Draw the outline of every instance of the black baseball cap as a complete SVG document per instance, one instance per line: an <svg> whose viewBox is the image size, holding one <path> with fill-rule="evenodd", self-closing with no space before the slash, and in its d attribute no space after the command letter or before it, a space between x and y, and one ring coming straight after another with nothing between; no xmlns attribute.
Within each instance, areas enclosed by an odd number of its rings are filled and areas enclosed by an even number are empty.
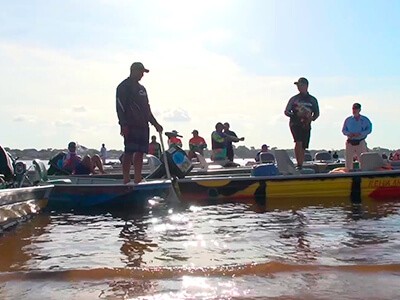
<svg viewBox="0 0 400 300"><path fill-rule="evenodd" d="M134 62L131 66L131 71L134 70L139 70L147 73L150 71L144 67L144 65L140 62Z"/></svg>
<svg viewBox="0 0 400 300"><path fill-rule="evenodd" d="M361 104L357 103L354 103L352 107L352 108L361 109Z"/></svg>
<svg viewBox="0 0 400 300"><path fill-rule="evenodd" d="M307 79L303 77L301 77L297 80L299 81L294 82L295 85L301 84L304 85L308 85L309 83Z"/></svg>

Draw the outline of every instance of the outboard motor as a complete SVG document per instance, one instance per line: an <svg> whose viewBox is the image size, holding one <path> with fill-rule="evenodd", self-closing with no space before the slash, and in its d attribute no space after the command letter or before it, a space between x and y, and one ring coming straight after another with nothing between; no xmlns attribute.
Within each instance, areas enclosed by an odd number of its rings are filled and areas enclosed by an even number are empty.
<svg viewBox="0 0 400 300"><path fill-rule="evenodd" d="M169 168L171 175L179 178L183 178L193 169L193 165L191 161L185 151L178 146L174 145L168 149L165 153L167 157ZM163 162L155 171L146 177L148 179L152 179L161 178L166 175L165 165Z"/></svg>
<svg viewBox="0 0 400 300"><path fill-rule="evenodd" d="M62 162L64 158L67 154L64 152L59 152L59 153L51 158L48 163L50 166L48 169L47 174L50 175L66 175L71 174L67 171L62 169Z"/></svg>
<svg viewBox="0 0 400 300"><path fill-rule="evenodd" d="M10 154L1 146L0 147L0 174L2 174L5 181L8 182L12 182L14 179L14 163Z"/></svg>
<svg viewBox="0 0 400 300"><path fill-rule="evenodd" d="M15 163L15 180L17 183L19 187L25 178L27 169L26 166L27 165L23 162L19 161Z"/></svg>

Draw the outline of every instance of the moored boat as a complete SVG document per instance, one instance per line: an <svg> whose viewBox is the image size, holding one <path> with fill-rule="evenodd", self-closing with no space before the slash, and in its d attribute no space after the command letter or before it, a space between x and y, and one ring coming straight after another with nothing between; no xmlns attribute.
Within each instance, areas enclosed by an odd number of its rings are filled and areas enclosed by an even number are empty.
<svg viewBox="0 0 400 300"><path fill-rule="evenodd" d="M32 215L39 213L42 209L46 207L50 193L53 187L51 184L46 186L39 186L19 188L14 188L0 189L0 232L5 229L25 220Z"/></svg>
<svg viewBox="0 0 400 300"><path fill-rule="evenodd" d="M22 181L25 175L26 167L23 162L16 162L6 150L0 145L0 232L26 219L30 216L39 212L46 206L49 195L53 187L53 185L21 187Z"/></svg>
<svg viewBox="0 0 400 300"><path fill-rule="evenodd" d="M54 188L50 195L47 207L48 210L84 210L93 209L105 211L125 210L137 207L142 207L146 205L148 200L155 197L167 198L171 190L171 180L156 180L149 182L144 182L137 184L123 184L122 182L111 180L104 180L96 183L96 178L90 182L84 179L80 182L78 176L75 182L67 183L55 183Z"/></svg>
<svg viewBox="0 0 400 300"><path fill-rule="evenodd" d="M269 176L242 176L219 178L215 177L201 178L186 178L177 180L178 194L182 201L191 203L206 204L233 202L255 203L265 205L271 202L290 201L304 201L317 200L313 202L334 200L339 202L358 203L365 201L380 201L395 200L400 201L400 169L390 171L363 171L347 173L335 173Z"/></svg>

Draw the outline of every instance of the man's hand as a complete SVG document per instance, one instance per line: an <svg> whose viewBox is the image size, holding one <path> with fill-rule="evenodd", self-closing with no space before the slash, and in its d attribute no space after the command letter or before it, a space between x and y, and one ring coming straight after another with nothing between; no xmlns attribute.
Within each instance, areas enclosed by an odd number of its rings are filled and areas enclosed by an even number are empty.
<svg viewBox="0 0 400 300"><path fill-rule="evenodd" d="M128 126L121 126L120 135L124 137L127 137L129 133L129 131Z"/></svg>
<svg viewBox="0 0 400 300"><path fill-rule="evenodd" d="M163 132L163 127L159 124L158 123L153 126L156 128L157 132L161 132L159 133Z"/></svg>

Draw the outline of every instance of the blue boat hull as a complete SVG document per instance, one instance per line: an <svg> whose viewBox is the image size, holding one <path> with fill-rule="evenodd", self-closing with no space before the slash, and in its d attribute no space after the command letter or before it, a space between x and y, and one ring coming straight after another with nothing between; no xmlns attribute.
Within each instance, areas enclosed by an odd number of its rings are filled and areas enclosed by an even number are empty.
<svg viewBox="0 0 400 300"><path fill-rule="evenodd" d="M56 184L50 195L47 207L50 210L79 210L96 209L108 211L117 210L123 210L135 207L142 207L147 205L148 200L154 197L167 197L171 188L171 182L167 180L162 180L158 181L141 183L137 185L123 184Z"/></svg>

